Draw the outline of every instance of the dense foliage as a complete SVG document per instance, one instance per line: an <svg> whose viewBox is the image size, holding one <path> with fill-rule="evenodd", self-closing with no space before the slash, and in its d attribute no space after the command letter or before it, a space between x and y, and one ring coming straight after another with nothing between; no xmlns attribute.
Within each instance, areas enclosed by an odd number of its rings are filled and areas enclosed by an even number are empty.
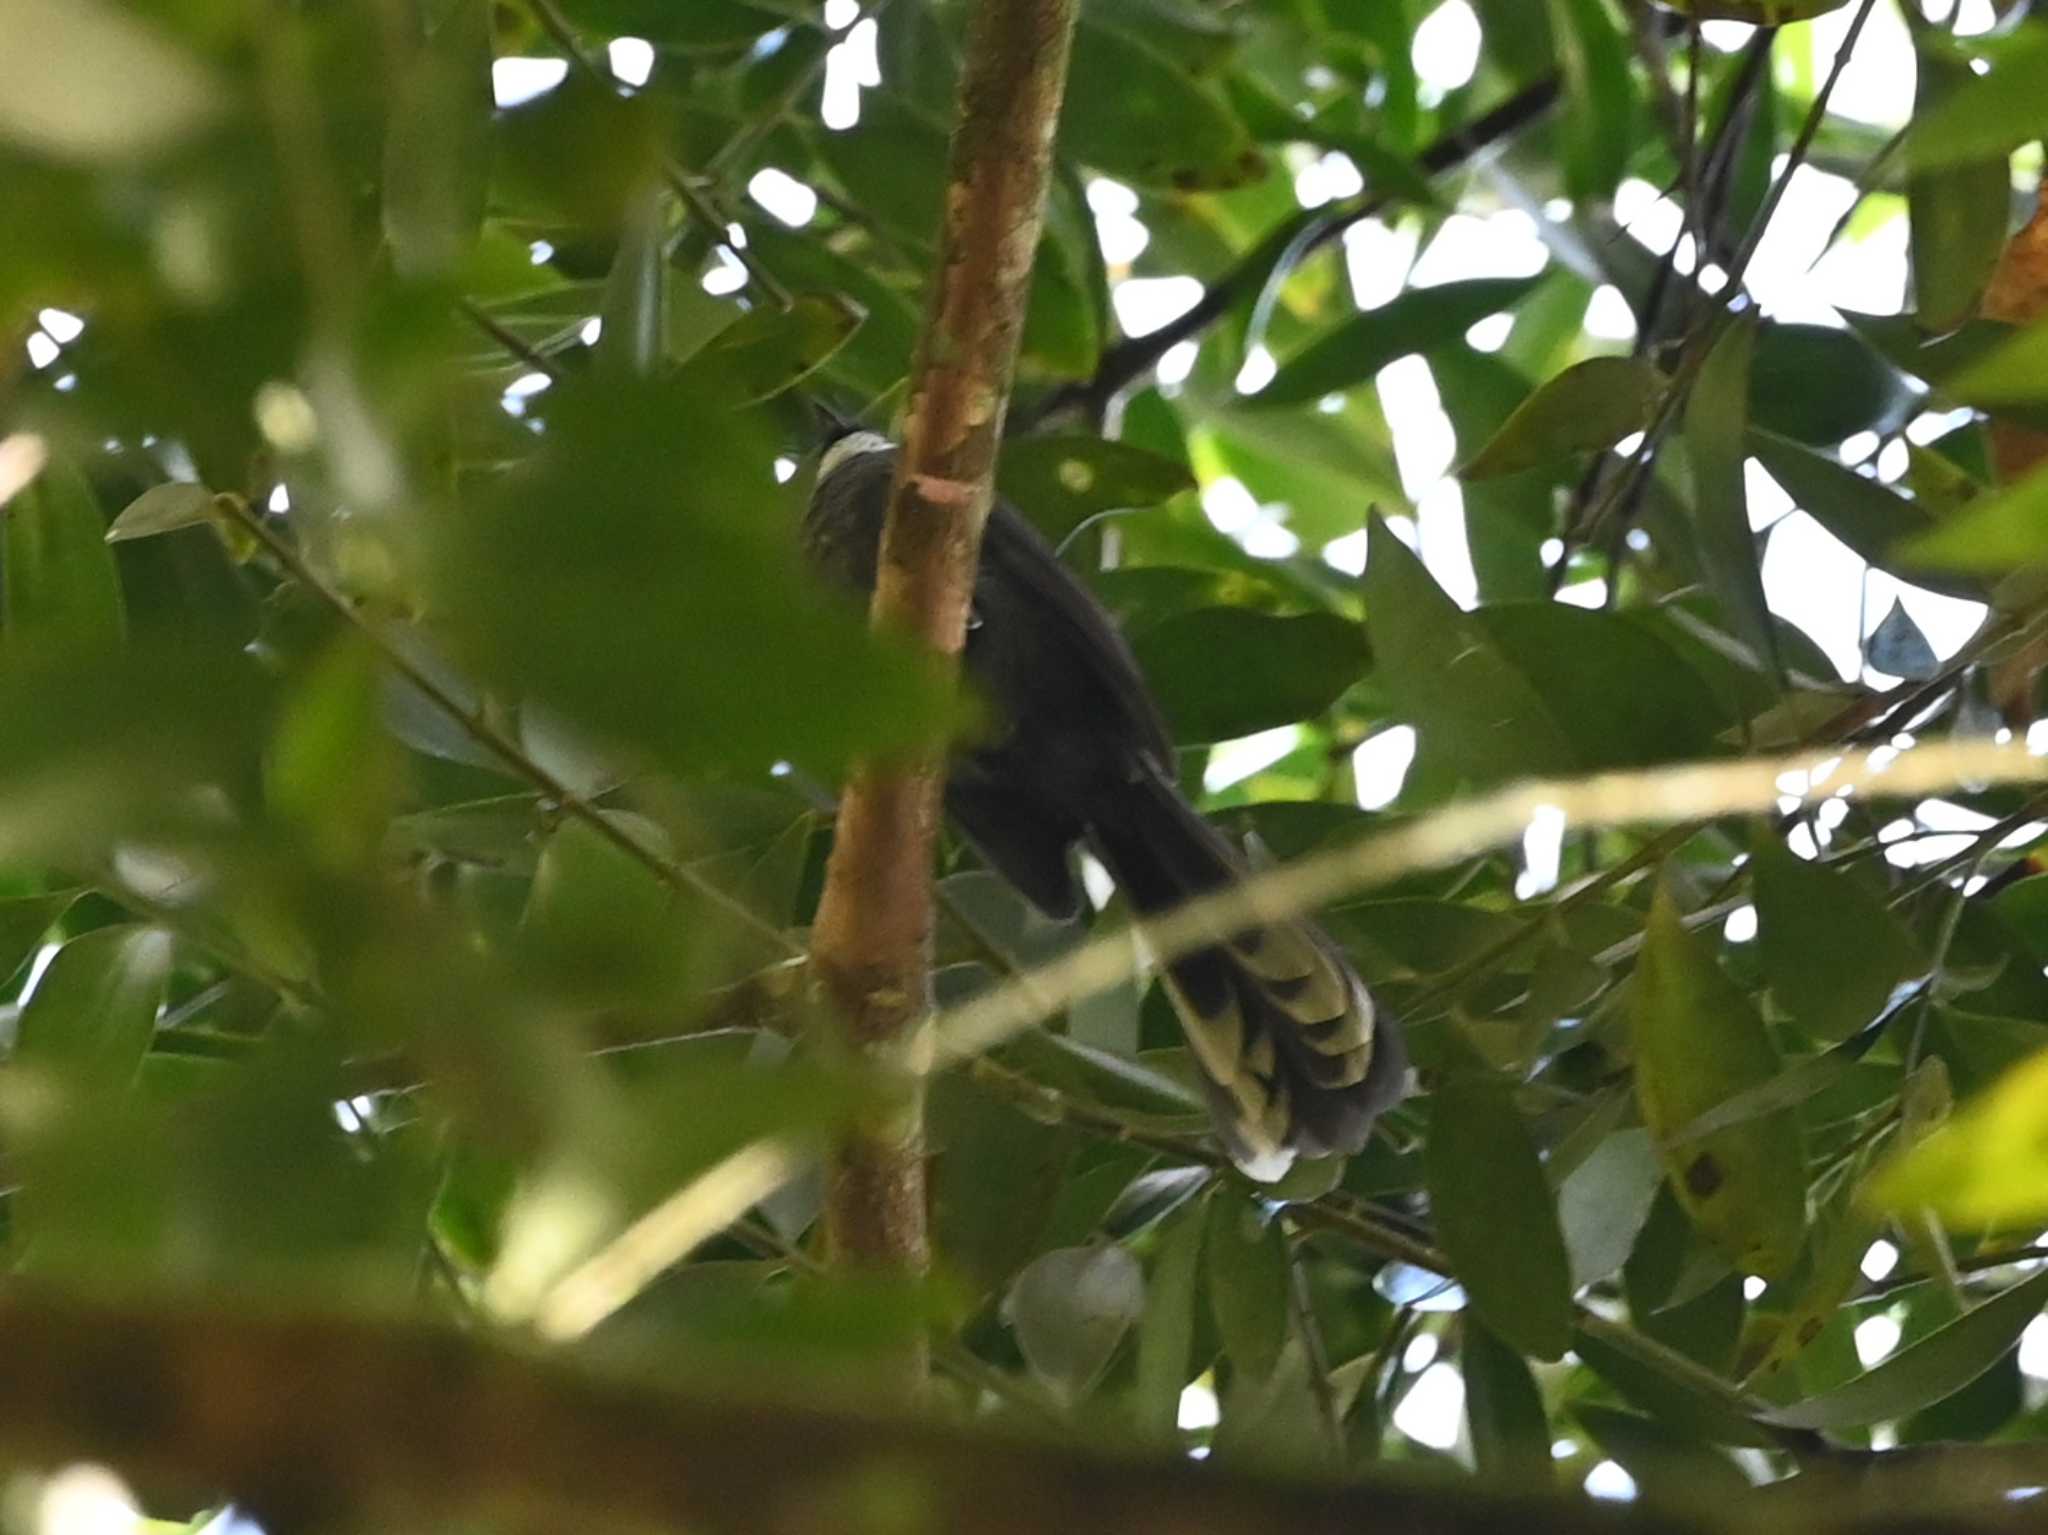
<svg viewBox="0 0 2048 1535"><path fill-rule="evenodd" d="M808 1025L800 963L847 763L933 744L973 717L928 664L811 581L794 550L820 401L883 426L901 405L935 237L965 0L8 0L0 5L0 579L0 968L17 1003L0 1091L6 1257L24 1292L437 1318L676 1386L857 1399L870 1368L929 1337L935 1414L1290 1473L1360 1475L1376 1460L1464 1464L1490 1483L1723 1492L1899 1445L2039 1438L2048 1408L2020 1344L2048 1297L2040 1051L2048 1042L2048 813L2037 787L1967 783L1921 805L1801 779L1745 813L1669 826L1648 781L1615 826L1539 817L1525 841L1355 891L1324 918L1413 1046L1419 1085L1362 1156L1253 1187L1217 1155L1171 1012L1145 969L930 1082L932 1274L918 1281L837 1272L817 1241L818 1155L863 1088ZM1086 0L1000 480L1124 624L1176 731L1189 789L1263 860L1322 853L1510 783L1776 752L2028 734L2037 716L2048 482L2040 473L2048 239L2023 233L2048 94L2048 32L2026 8L1894 1L1704 8L1710 27L1633 0ZM1819 171L1855 186L1829 242L1853 255L1908 229L1913 278L1900 312L1782 316L1744 294L1763 232ZM1122 925L1122 904L1057 925L949 846L934 981L943 1007ZM1870 568L1982 608L1974 635L1936 647L1904 602L1856 622L1853 676L1771 604L1761 562L1795 521L1854 551L1831 601L1860 613ZM1919 98L1900 136L1825 109L1837 46L1860 47L1872 12L1912 30ZM1425 25L1477 48L1463 84L1418 69ZM1458 489L1412 458L1433 386ZM1649 240L1615 210L1646 183L1673 227ZM1439 245L1481 268L1410 280Z"/></svg>

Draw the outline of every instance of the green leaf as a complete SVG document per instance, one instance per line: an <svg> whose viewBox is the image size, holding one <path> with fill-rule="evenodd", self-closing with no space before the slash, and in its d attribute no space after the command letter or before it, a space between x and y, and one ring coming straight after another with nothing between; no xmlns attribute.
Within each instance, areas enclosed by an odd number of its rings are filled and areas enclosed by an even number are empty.
<svg viewBox="0 0 2048 1535"><path fill-rule="evenodd" d="M1513 307L1542 279L1538 277L1518 279L1475 279L1422 288L1408 288L1384 305L1350 318L1319 337L1280 366L1276 376L1252 398L1256 405L1292 405L1308 402L1371 380L1380 370L1398 358L1459 340L1476 322Z"/></svg>
<svg viewBox="0 0 2048 1535"><path fill-rule="evenodd" d="M600 314L602 324L593 361L597 368L630 376L652 376L662 360L667 339L667 238L664 197L650 184L629 202L613 266L606 280ZM764 310L745 317L720 333L722 338L760 315L777 318L777 310ZM744 398L760 398L757 392Z"/></svg>
<svg viewBox="0 0 2048 1535"><path fill-rule="evenodd" d="M1937 528L1909 539L1897 549L1903 559L1951 569L1992 573L2008 572L2048 556L2048 466L2037 468L2019 480L1979 496L1963 510L1945 519Z"/></svg>
<svg viewBox="0 0 2048 1535"><path fill-rule="evenodd" d="M2048 1273L2038 1273L1903 1349L1879 1365L1834 1390L1767 1414L1769 1421L1793 1428L1833 1431L1901 1417L1956 1393L1998 1363L2048 1302Z"/></svg>
<svg viewBox="0 0 2048 1535"><path fill-rule="evenodd" d="M1781 670L1777 631L1764 594L1754 538L1749 524L1744 476L1747 395L1757 328L1753 319L1736 322L1719 339L1700 370L1686 408L1685 437L1693 480L1692 510L1697 550L1710 586L1730 614L1736 630L1775 674Z"/></svg>
<svg viewBox="0 0 2048 1535"><path fill-rule="evenodd" d="M1659 1419L1618 1410L1593 1402L1575 1402L1571 1410L1600 1450L1620 1464L1652 1501L1687 1499L1695 1507L1704 1497L1738 1499L1752 1490L1748 1479L1723 1456Z"/></svg>
<svg viewBox="0 0 2048 1535"><path fill-rule="evenodd" d="M1084 1396L1102 1372L1124 1336L1145 1312L1144 1276L1136 1260L1119 1245L1102 1246L1060 1249L1041 1255L1020 1272L1004 1300L1003 1313L1032 1372L1068 1401Z"/></svg>
<svg viewBox="0 0 2048 1535"><path fill-rule="evenodd" d="M1881 1169L1875 1178L1871 1196L1879 1207L1901 1214L1927 1210L1963 1226L2004 1226L2037 1219L2048 1210L2048 1053L2036 1053L2019 1060L1948 1120Z"/></svg>
<svg viewBox="0 0 2048 1535"><path fill-rule="evenodd" d="M1283 617L1220 605L1177 615L1139 633L1133 646L1178 742L1191 743L1225 740L1318 716L1364 675L1370 658L1361 626L1326 612Z"/></svg>
<svg viewBox="0 0 2048 1535"><path fill-rule="evenodd" d="M1996 156L2001 159L2017 146L2048 133L2048 40L2037 29L2021 27L1992 54L1991 73L1960 83L1936 104L1916 113L1905 141L1906 160L1916 172L1937 172Z"/></svg>
<svg viewBox="0 0 2048 1535"><path fill-rule="evenodd" d="M398 274L411 279L450 276L465 262L479 235L487 199L491 153L491 121L494 108L490 8L485 0L458 0L400 73L385 141L382 221Z"/></svg>
<svg viewBox="0 0 2048 1535"><path fill-rule="evenodd" d="M53 457L34 481L0 509L5 531L0 534L0 551L4 551L4 630L11 646L84 654L118 649L125 633L125 610L115 563L106 541L107 528L90 485L78 467L67 458Z"/></svg>
<svg viewBox="0 0 2048 1535"><path fill-rule="evenodd" d="M1571 1261L1572 1284L1576 1288L1608 1278L1623 1266L1646 1222L1664 1174L1647 1130L1628 1128L1607 1135L1565 1179L1557 1194L1559 1222Z"/></svg>
<svg viewBox="0 0 2048 1535"><path fill-rule="evenodd" d="M1876 1017L1898 983L1923 968L1914 939L1879 894L1854 871L1835 869L1797 857L1775 836L1760 830L1752 841L1752 870L1759 923L1759 945L1764 972L1777 1000L1809 1034L1827 1041L1843 1040Z"/></svg>
<svg viewBox="0 0 2048 1535"><path fill-rule="evenodd" d="M1151 507L1196 486L1186 466L1130 444L1081 435L1043 434L1009 439L1003 446L997 470L997 491L1024 512L1040 531L1058 547L1089 521L1108 512Z"/></svg>
<svg viewBox="0 0 2048 1535"><path fill-rule="evenodd" d="M2008 155L2002 150L1981 159L1958 163L1936 172L1922 171L1909 179L1907 189L1914 297L1920 322L1935 334L1945 332L1975 316L1980 298L2002 252L2011 215L2012 187ZM1915 120L1922 124L1940 111L1941 103L1957 91L1970 89L1977 81L1964 62L1936 46L1917 49L1918 79Z"/></svg>
<svg viewBox="0 0 2048 1535"><path fill-rule="evenodd" d="M844 187L851 200L890 234L922 250L930 250L937 237L948 162L948 139L945 127L891 91L865 94L858 125L845 132L816 131L811 137L817 155Z"/></svg>
<svg viewBox="0 0 2048 1535"><path fill-rule="evenodd" d="M1434 1094L1426 1157L1427 1177L1437 1236L1478 1317L1507 1343L1539 1358L1556 1361L1568 1347L1572 1325L1572 1294L1569 1265L1554 1200L1531 1137L1507 1085L1486 1077L1460 1074L1445 1082Z"/></svg>
<svg viewBox="0 0 2048 1535"><path fill-rule="evenodd" d="M684 50L723 50L754 41L783 24L783 18L770 9L736 0L693 0L680 5L671 0L561 0L561 12L580 27L612 37L627 36L643 37L662 47Z"/></svg>
<svg viewBox="0 0 2048 1535"><path fill-rule="evenodd" d="M1224 101L1151 45L1148 33L1101 24L1085 13L1076 29L1059 132L1061 152L1104 173L1138 184L1187 191L1224 189L1240 185L1261 175L1265 165L1241 122Z"/></svg>
<svg viewBox="0 0 2048 1535"><path fill-rule="evenodd" d="M1993 409L2017 404L2032 405L2048 404L2048 320L2008 331L1975 360L1955 370L1946 381L1946 387L1959 398Z"/></svg>
<svg viewBox="0 0 2048 1535"><path fill-rule="evenodd" d="M1649 363L1636 358L1594 357L1571 366L1537 388L1458 473L1466 479L1486 479L1552 464L1583 452L1606 448L1648 425L1667 380Z"/></svg>
<svg viewBox="0 0 2048 1535"><path fill-rule="evenodd" d="M11 980L39 949L43 938L50 928L78 898L81 892L74 889L47 894L0 899L0 984Z"/></svg>
<svg viewBox="0 0 2048 1535"><path fill-rule="evenodd" d="M1209 1204L1205 1246L1210 1303L1226 1354L1249 1376L1262 1379L1272 1373L1288 1334L1288 1261L1281 1232L1252 1199L1234 1186L1221 1187Z"/></svg>
<svg viewBox="0 0 2048 1535"><path fill-rule="evenodd" d="M1476 1468L1480 1477L1496 1484L1547 1485L1553 1478L1549 1426L1540 1393L1526 1361L1475 1317L1467 1321L1459 1361L1465 1384L1466 1419Z"/></svg>
<svg viewBox="0 0 2048 1535"><path fill-rule="evenodd" d="M1747 387L1749 416L1756 424L1810 445L1830 448L1861 430L1889 431L1916 405L1916 396L1858 334L1841 328L1809 324L1770 322L1758 324ZM1826 379L1826 388L1814 387L1817 379Z"/></svg>
<svg viewBox="0 0 2048 1535"><path fill-rule="evenodd" d="M173 946L169 933L155 927L120 925L97 929L63 944L51 961L21 1012L15 1061L65 1074L73 1088L85 1092L122 1090L132 1083L153 1037L157 1013L170 972Z"/></svg>
<svg viewBox="0 0 2048 1535"><path fill-rule="evenodd" d="M2021 332L2015 326L1999 321L1975 318L1952 333L1930 339L1913 315L1880 316L1844 310L1844 317L1862 340L1900 370L1925 381L1943 395L1972 404L1998 405L2001 417L2048 431L2048 405L2035 404L2029 395L1998 398L2009 375L2001 361L1993 396L1981 400L1963 387L1979 366L1995 356Z"/></svg>
<svg viewBox="0 0 2048 1535"><path fill-rule="evenodd" d="M221 82L201 62L124 8L101 0L7 0L3 23L16 44L0 53L0 137L39 153L77 161L108 162L156 157L216 119L231 99Z"/></svg>
<svg viewBox="0 0 2048 1535"><path fill-rule="evenodd" d="M1747 437L1747 449L1796 504L1865 560L1895 574L1955 597L1982 600L1982 587L1970 579L1921 570L1900 556L1900 544L1936 525L1921 503L1905 498L1876 479L1857 472L1831 456L1752 425Z"/></svg>
<svg viewBox="0 0 2048 1535"><path fill-rule="evenodd" d="M1564 85L1564 155L1567 191L1575 201L1610 198L1627 164L1632 145L1633 95L1626 42L1601 0L1550 0L1549 9Z"/></svg>
<svg viewBox="0 0 2048 1535"><path fill-rule="evenodd" d="M345 630L306 670L285 699L263 764L266 799L272 814L301 833L306 850L321 864L338 869L368 868L383 846L400 786L396 744L383 728L383 674L371 647L352 630Z"/></svg>
<svg viewBox="0 0 2048 1535"><path fill-rule="evenodd" d="M1771 1448L1778 1444L1776 1437L1734 1407L1720 1395L1706 1389L1687 1377L1655 1368L1601 1338L1581 1330L1574 1333L1571 1349L1593 1372L1665 1426L1711 1442Z"/></svg>
<svg viewBox="0 0 2048 1535"><path fill-rule="evenodd" d="M1177 1441L1179 1401L1193 1371L1195 1307L1207 1210L1202 1202L1191 1202L1172 1215L1160 1228L1147 1291L1147 1305L1138 1332L1135 1397L1137 1429L1148 1442L1168 1445Z"/></svg>
<svg viewBox="0 0 2048 1535"><path fill-rule="evenodd" d="M1777 1075L1781 1065L1760 1017L1698 939L1685 930L1668 887L1659 886L1631 996L1630 1029L1636 1055L1636 1089L1646 1123L1656 1137L1674 1190L1695 1224L1746 1270L1772 1277L1786 1271L1799 1255L1805 1224L1804 1162L1798 1121L1789 1111L1766 1116L1679 1146L1672 1134L1726 1099Z"/></svg>
<svg viewBox="0 0 2048 1535"><path fill-rule="evenodd" d="M1483 785L1525 776L1568 773L1575 765L1577 753L1533 685L1495 641L1485 621L1461 610L1437 586L1419 560L1377 516L1371 521L1364 588L1377 675L1401 714L1419 729L1424 750L1441 754L1454 770Z"/></svg>
<svg viewBox="0 0 2048 1535"><path fill-rule="evenodd" d="M965 712L933 664L901 643L871 635L857 606L824 590L799 563L795 492L773 479L776 440L763 421L730 410L732 377L718 391L694 364L699 380L590 379L549 391L548 432L535 461L479 501L433 523L428 575L440 629L490 682L542 701L583 732L675 765L727 764L750 774L779 759L797 759L818 772L855 751L942 737Z"/></svg>
<svg viewBox="0 0 2048 1535"><path fill-rule="evenodd" d="M1646 766L1670 760L1715 756L1721 749L1716 737L1736 722L1719 706L1706 682L1657 634L1620 614L1545 601L1492 604L1472 613L1502 656L1511 657L1573 745L1575 766L1583 770Z"/></svg>
<svg viewBox="0 0 2048 1535"><path fill-rule="evenodd" d="M709 388L716 382L730 406L766 400L797 384L830 359L858 329L862 318L835 295L808 294L796 297L788 309L756 308L720 332L686 365L685 378Z"/></svg>
<svg viewBox="0 0 2048 1535"><path fill-rule="evenodd" d="M144 491L117 516L104 535L107 543L146 538L210 522L214 493L206 486L189 482L169 482Z"/></svg>

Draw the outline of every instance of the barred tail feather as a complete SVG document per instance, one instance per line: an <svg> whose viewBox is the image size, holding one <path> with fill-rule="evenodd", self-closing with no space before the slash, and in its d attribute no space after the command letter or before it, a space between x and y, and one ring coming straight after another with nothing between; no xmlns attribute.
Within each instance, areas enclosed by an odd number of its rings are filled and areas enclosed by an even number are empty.
<svg viewBox="0 0 2048 1535"><path fill-rule="evenodd" d="M1316 1156L1360 1150L1376 1117L1398 1100L1405 1086L1407 1060L1397 1028L1376 1016L1371 996L1334 943L1311 922L1298 920L1218 933L1215 942L1171 962L1164 981L1203 1075L1222 1138L1234 1161L1252 1177L1277 1178L1297 1155ZM1241 879L1244 867L1233 849L1163 777L1146 776L1119 794L1113 812L1089 826L1089 840L1142 918Z"/></svg>

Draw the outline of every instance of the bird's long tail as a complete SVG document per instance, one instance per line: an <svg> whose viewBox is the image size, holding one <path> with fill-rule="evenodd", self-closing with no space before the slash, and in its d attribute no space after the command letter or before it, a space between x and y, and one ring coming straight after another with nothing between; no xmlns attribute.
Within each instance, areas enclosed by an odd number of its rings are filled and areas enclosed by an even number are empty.
<svg viewBox="0 0 2048 1535"><path fill-rule="evenodd" d="M1220 1133L1232 1157L1250 1176L1270 1179L1284 1172L1296 1154L1315 1156L1361 1150L1373 1121L1404 1092L1408 1064L1399 1033L1389 1020L1377 1019L1372 1000L1354 970L1329 938L1308 920L1290 920L1218 934L1215 942L1172 961L1165 973L1168 990L1208 1088ZM1240 857L1163 776L1148 774L1118 790L1107 813L1089 827L1090 841L1141 918L1232 883L1244 875Z"/></svg>

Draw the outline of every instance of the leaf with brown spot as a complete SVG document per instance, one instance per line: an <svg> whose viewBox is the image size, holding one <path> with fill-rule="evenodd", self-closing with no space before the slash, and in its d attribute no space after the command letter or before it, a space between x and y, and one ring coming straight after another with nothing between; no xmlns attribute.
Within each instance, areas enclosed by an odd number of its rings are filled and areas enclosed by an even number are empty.
<svg viewBox="0 0 2048 1535"><path fill-rule="evenodd" d="M1680 1201L1695 1225L1748 1271L1774 1276L1785 1273L1800 1255L1805 1223L1805 1167L1798 1120L1791 1109L1758 1116L1698 1138L1675 1143L1674 1134L1718 1105L1779 1075L1781 1062L1751 1001L1720 969L1702 941L1686 931L1667 888L1660 888L1652 909L1630 1011L1638 1099Z"/></svg>

